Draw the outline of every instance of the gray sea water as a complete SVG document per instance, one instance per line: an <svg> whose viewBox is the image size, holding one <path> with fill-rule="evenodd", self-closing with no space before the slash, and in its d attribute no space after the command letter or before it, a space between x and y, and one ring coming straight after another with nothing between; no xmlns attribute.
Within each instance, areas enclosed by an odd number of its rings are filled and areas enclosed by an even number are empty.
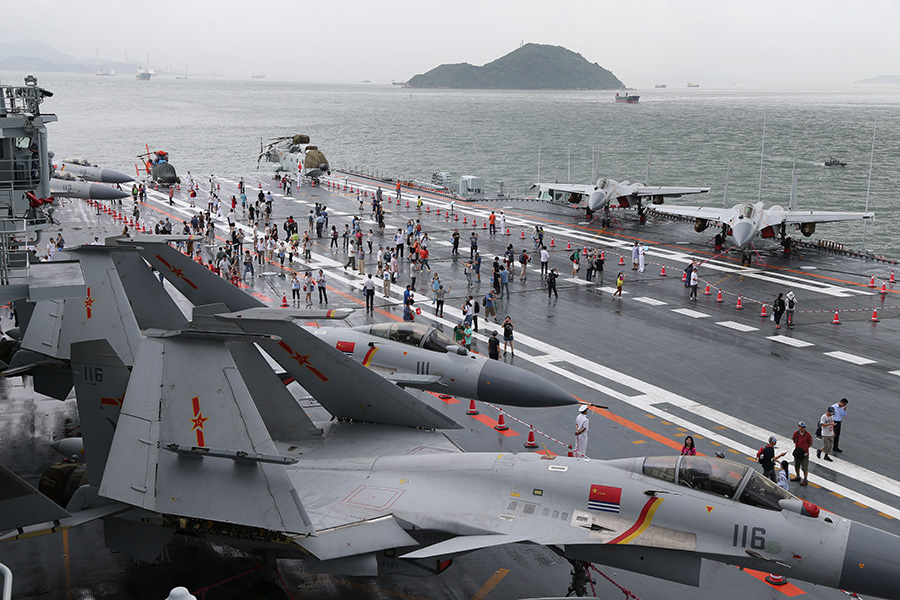
<svg viewBox="0 0 900 600"><path fill-rule="evenodd" d="M254 171L261 138L307 132L335 167L429 180L435 171L482 176L492 193L503 180L507 193L523 195L536 180L586 182L599 175L663 185L712 186L710 197L677 203L721 206L727 179L727 205L760 198L768 204L788 205L792 169L798 173L800 208L831 210L864 210L874 127L875 145L869 204L877 217L866 229L866 250L894 257L900 256L900 217L894 207L900 178L900 88L864 86L811 90L711 89L638 89L641 99L637 105L616 104L611 92L581 91L417 90L371 85L323 85L255 80L157 78L145 83L128 76L107 77L37 73L40 85L54 92L42 108L60 117L50 128L50 144L58 157L81 156L108 167L134 172L135 157L148 143L152 149L166 149L180 174L243 173ZM860 249L863 244L863 223L820 226L814 237L839 241ZM832 155L848 163L846 168L829 168L822 164ZM21 82L23 73L0 73L3 82ZM765 121L765 151L760 178L760 153Z"/></svg>

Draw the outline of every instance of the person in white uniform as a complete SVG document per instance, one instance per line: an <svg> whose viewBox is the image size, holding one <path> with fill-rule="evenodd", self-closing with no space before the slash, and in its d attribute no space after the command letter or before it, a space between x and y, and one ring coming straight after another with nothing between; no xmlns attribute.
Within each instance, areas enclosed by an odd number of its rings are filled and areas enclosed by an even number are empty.
<svg viewBox="0 0 900 600"><path fill-rule="evenodd" d="M575 456L578 457L586 456L586 452L588 439L589 420L587 414L589 407L587 404L582 404L578 410L579 412L576 418L575 439Z"/></svg>

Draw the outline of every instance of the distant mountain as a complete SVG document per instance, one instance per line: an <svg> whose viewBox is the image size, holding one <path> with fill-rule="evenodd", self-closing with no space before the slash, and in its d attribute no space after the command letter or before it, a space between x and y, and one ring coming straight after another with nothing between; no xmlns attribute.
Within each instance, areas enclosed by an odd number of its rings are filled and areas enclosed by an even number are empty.
<svg viewBox="0 0 900 600"><path fill-rule="evenodd" d="M542 45L529 43L500 58L481 67L477 67L467 63L441 65L423 74L414 75L407 83L407 87L426 88L505 89L621 89L625 85L608 70L595 63L590 63L579 54L560 46Z"/></svg>
<svg viewBox="0 0 900 600"><path fill-rule="evenodd" d="M900 84L900 76L896 75L881 75L875 77L859 80L853 83L870 84L868 83L881 84Z"/></svg>
<svg viewBox="0 0 900 600"><path fill-rule="evenodd" d="M12 71L45 72L93 73L103 68L107 70L115 70L121 74L135 73L137 69L137 63L91 59L77 59L54 48L42 42L31 40L25 40L17 42L0 42L0 70Z"/></svg>

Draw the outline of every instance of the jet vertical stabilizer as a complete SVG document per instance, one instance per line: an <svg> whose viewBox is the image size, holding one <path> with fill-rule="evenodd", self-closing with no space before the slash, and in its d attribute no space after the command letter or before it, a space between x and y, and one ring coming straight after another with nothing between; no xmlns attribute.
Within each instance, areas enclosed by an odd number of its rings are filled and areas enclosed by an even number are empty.
<svg viewBox="0 0 900 600"><path fill-rule="evenodd" d="M219 303L223 303L232 311L265 306L262 302L241 290L220 277L216 276L180 252L165 243L138 241L143 249L141 255L190 301L196 306Z"/></svg>
<svg viewBox="0 0 900 600"><path fill-rule="evenodd" d="M235 334L210 332L160 332L160 337L148 338L142 343L126 394L100 491L103 496L160 513L289 534L311 534L314 530L284 467L295 460L279 455L254 402L251 392L222 340L235 339Z"/></svg>
<svg viewBox="0 0 900 600"><path fill-rule="evenodd" d="M130 376L130 371L105 339L73 343L71 349L71 366L74 382L89 482L91 486L99 487L106 465Z"/></svg>
<svg viewBox="0 0 900 600"><path fill-rule="evenodd" d="M251 309L216 317L222 320L236 324L247 333L277 336L280 340L259 341L260 346L330 413L338 418L388 425L436 428L459 428L457 423L414 397L386 379L349 358L342 352L320 341L316 336L291 322L292 315L276 309Z"/></svg>

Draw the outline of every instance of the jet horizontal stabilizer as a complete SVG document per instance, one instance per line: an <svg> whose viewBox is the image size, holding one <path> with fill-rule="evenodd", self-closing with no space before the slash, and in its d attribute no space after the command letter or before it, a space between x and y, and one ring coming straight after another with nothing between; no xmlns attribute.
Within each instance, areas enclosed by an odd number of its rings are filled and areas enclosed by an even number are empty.
<svg viewBox="0 0 900 600"><path fill-rule="evenodd" d="M30 525L47 521L57 521L72 515L6 468L0 464L0 531L7 531L11 529L20 529Z"/></svg>

